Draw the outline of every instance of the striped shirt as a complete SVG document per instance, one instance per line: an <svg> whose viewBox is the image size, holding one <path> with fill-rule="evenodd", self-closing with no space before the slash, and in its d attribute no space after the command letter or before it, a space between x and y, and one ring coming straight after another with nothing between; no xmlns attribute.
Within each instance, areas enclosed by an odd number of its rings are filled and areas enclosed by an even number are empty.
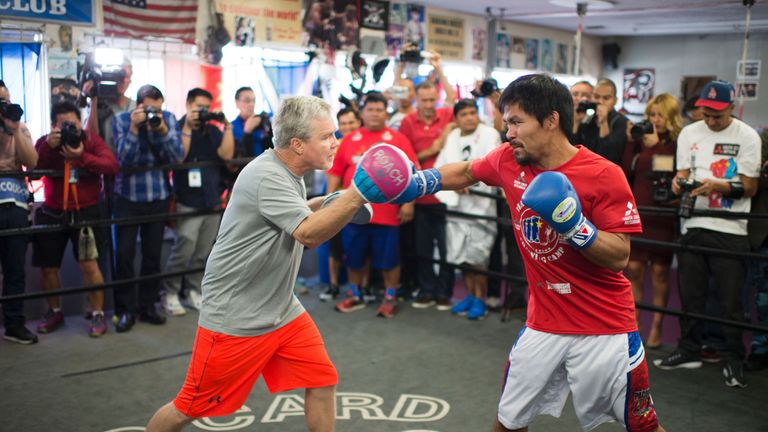
<svg viewBox="0 0 768 432"><path fill-rule="evenodd" d="M116 115L113 124L113 135L117 151L116 156L121 168L153 166L158 166L181 161L183 157L183 149L180 137L177 130L177 121L172 113L163 110L163 119L169 131L164 137L149 129L146 136L135 135L130 132L131 120L131 112L126 112ZM114 193L130 201L137 202L149 202L166 199L170 197L171 192L168 188L167 175L161 168L147 171L125 174L121 172L115 178ZM154 153L158 154L159 160L155 157Z"/></svg>

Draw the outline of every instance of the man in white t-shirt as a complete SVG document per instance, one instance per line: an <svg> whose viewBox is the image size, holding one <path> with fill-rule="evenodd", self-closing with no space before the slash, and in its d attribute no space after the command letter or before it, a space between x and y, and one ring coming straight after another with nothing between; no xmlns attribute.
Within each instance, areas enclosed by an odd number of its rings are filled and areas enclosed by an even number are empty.
<svg viewBox="0 0 768 432"><path fill-rule="evenodd" d="M692 217L684 217L682 225L684 234L680 240L683 249L678 255L680 279L680 294L683 310L690 313L705 314L710 276L715 278L722 317L734 321L742 321L744 317L741 294L746 274L746 262L742 259L720 255L701 254L687 250L687 246L704 247L736 252L748 252L747 220L697 216L695 211L708 210L744 213L750 212L750 198L756 194L761 158L761 141L755 130L743 122L731 116L734 106L735 90L730 83L723 81L711 81L703 88L696 106L702 107L704 119L683 128L677 142L677 175L672 184L673 192L681 196L681 211L685 206L687 195L694 199ZM685 317L680 319L681 335L676 351L664 359L656 359L653 364L662 369L697 368L702 364L699 355L701 344L701 321ZM741 329L730 326L722 326L727 345L721 354L725 361L723 373L728 387L746 387L742 365L745 352Z"/></svg>
<svg viewBox="0 0 768 432"><path fill-rule="evenodd" d="M435 163L435 168L445 164L480 159L501 144L500 135L496 130L480 122L476 101L472 99L462 99L453 107L454 117L458 126L446 137L446 142ZM465 264L484 270L488 268L489 261L496 234L496 222L478 219L473 220L449 216L447 220L447 262ZM465 316L472 321L484 318L487 314L485 302L487 286L487 277L483 274L464 270L464 279L468 294L462 301L453 306L452 312ZM451 210L486 216L496 217L496 200L478 195L469 194L467 188L456 191L441 191L436 196ZM476 184L473 189L493 194L496 188L482 184Z"/></svg>

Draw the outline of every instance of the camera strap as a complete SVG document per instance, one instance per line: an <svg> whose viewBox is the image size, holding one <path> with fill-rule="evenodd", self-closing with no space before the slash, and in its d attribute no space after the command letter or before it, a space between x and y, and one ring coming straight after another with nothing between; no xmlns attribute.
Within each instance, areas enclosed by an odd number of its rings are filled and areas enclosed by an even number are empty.
<svg viewBox="0 0 768 432"><path fill-rule="evenodd" d="M75 203L76 212L80 210L79 206L77 186L77 182L70 183L72 172L71 161L67 160L64 166L64 176L63 199L63 209L66 214L68 211L69 203L68 199L69 197L70 187L72 190L72 196Z"/></svg>

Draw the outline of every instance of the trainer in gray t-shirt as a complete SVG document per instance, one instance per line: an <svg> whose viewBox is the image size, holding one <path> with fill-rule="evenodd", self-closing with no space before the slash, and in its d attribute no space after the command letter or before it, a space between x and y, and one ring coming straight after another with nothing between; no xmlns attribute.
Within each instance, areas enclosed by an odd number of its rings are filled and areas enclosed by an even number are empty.
<svg viewBox="0 0 768 432"><path fill-rule="evenodd" d="M311 212L306 200L306 190L302 177L292 174L272 150L268 150L244 168L237 178L230 201L224 214L216 241L208 260L202 284L203 303L199 321L200 326L212 331L237 336L254 336L268 333L288 323L305 311L293 292L304 246L292 237L292 233Z"/></svg>

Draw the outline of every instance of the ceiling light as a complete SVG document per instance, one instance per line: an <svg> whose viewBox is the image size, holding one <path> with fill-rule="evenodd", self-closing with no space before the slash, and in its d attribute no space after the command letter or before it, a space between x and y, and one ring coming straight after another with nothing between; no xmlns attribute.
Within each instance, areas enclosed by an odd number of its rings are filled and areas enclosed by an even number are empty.
<svg viewBox="0 0 768 432"><path fill-rule="evenodd" d="M579 4L583 4L588 6L588 10L601 10L610 9L614 7L614 2L607 0L549 0L550 3L554 5L568 8L575 9Z"/></svg>

